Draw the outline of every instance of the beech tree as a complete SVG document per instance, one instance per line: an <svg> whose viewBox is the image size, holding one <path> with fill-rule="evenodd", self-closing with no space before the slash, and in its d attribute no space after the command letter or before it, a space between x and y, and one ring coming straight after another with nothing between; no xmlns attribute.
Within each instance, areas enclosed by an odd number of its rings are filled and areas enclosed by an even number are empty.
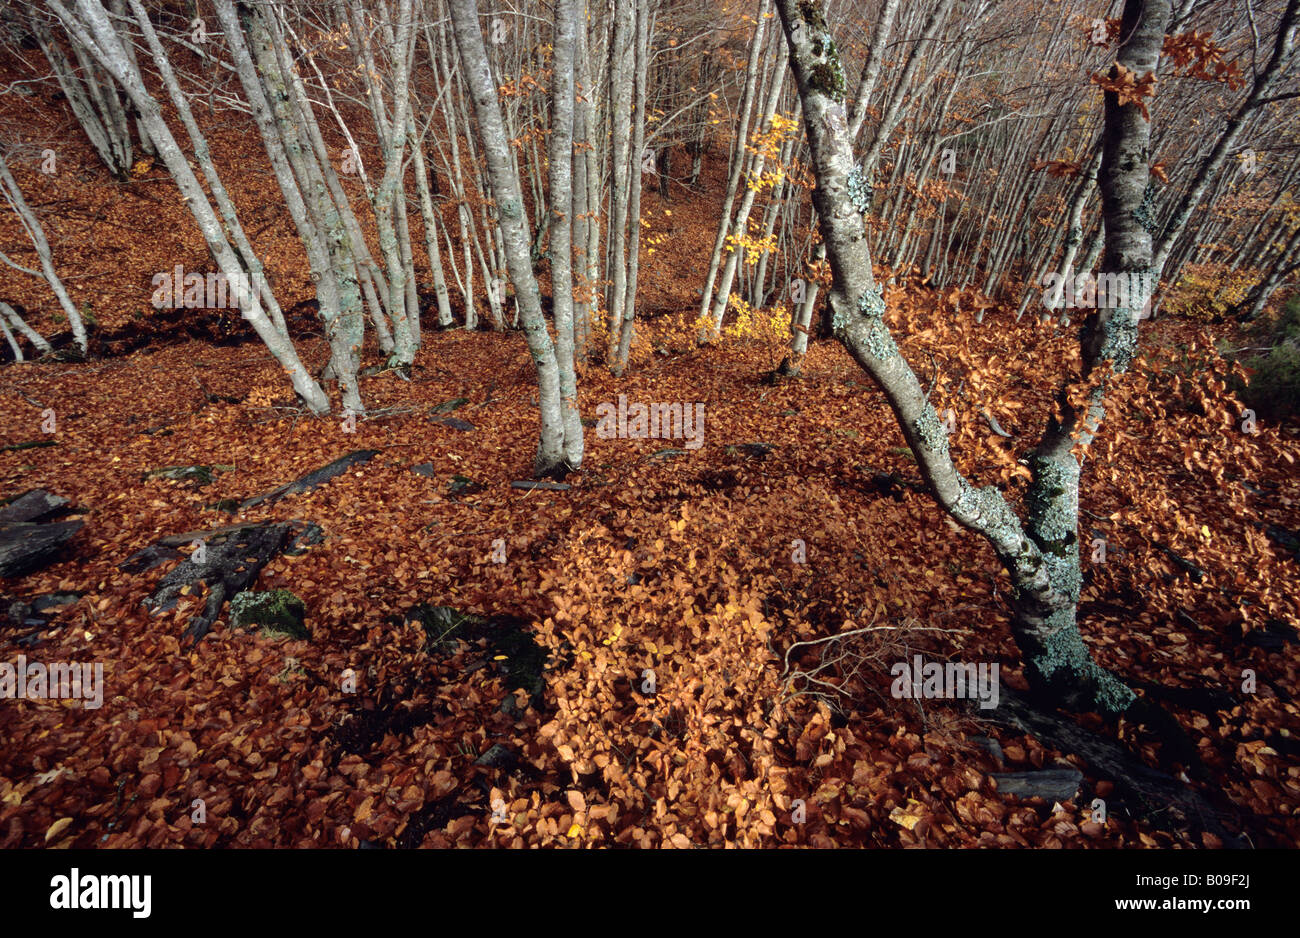
<svg viewBox="0 0 1300 938"><path fill-rule="evenodd" d="M1046 431L1029 458L1031 481L1019 516L996 485L975 486L955 467L944 426L885 323L886 305L873 271L872 256L864 228L870 182L854 158L845 101L843 70L820 0L776 0L801 100L816 182L814 198L833 279L829 297L835 336L884 393L932 497L948 515L989 542L1012 581L1012 628L1033 687L1064 707L1118 714L1129 708L1136 696L1123 680L1097 664L1083 639L1077 616L1081 581L1078 523L1081 458L1075 452L1100 430L1107 382L1127 368L1134 356L1142 298L1090 314L1081 339L1082 373L1059 389L1057 413L1048 417ZM1143 102L1106 90L1104 148L1099 176L1107 231L1102 271L1149 277L1152 267L1152 237L1139 212L1149 181L1150 120ZM1122 40L1109 79L1116 82L1125 72L1141 77L1155 72L1171 11L1169 0L1126 0L1121 27Z"/></svg>
<svg viewBox="0 0 1300 938"><path fill-rule="evenodd" d="M482 36L476 0L449 0L452 26L479 129L487 171L496 198L506 262L538 380L540 420L540 439L534 462L534 476L561 476L580 467L582 458L581 424L578 417L571 342L553 343L542 311L539 287L532 268L528 235L529 224L517 171L513 167L497 89ZM557 4L556 35L567 61L574 31L572 2ZM571 78L560 74L556 94L571 93ZM567 113L572 106L570 100L563 108Z"/></svg>

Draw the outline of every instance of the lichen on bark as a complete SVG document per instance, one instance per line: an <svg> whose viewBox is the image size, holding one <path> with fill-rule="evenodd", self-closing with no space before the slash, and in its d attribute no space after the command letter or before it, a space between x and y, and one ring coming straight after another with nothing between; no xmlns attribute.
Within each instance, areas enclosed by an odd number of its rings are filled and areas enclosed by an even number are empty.
<svg viewBox="0 0 1300 938"><path fill-rule="evenodd" d="M874 188L870 180L865 176L860 167L855 166L847 178L847 195L850 201L861 215L868 216L874 195Z"/></svg>

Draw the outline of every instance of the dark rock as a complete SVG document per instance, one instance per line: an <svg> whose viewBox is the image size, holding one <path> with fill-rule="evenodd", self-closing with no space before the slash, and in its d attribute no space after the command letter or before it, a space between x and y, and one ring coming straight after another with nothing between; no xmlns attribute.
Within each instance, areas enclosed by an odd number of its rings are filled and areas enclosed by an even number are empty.
<svg viewBox="0 0 1300 938"><path fill-rule="evenodd" d="M414 465L410 467L413 472L427 478L437 478L437 471L433 464L428 462L420 464Z"/></svg>
<svg viewBox="0 0 1300 938"><path fill-rule="evenodd" d="M1004 754L998 741L994 738L982 736L971 736L968 740L990 754L1000 768L1004 762Z"/></svg>
<svg viewBox="0 0 1300 938"><path fill-rule="evenodd" d="M85 594L78 592L44 594L29 600L23 600L0 596L0 629L25 629L26 631L12 638L19 646L29 647L42 641L40 635L64 607L76 601Z"/></svg>
<svg viewBox="0 0 1300 938"><path fill-rule="evenodd" d="M0 523L33 522L47 520L69 504L68 499L51 493L42 489L32 489L12 499L0 509Z"/></svg>
<svg viewBox="0 0 1300 938"><path fill-rule="evenodd" d="M465 432L476 430L476 426L468 421L453 417L440 417L432 421L433 423L451 428L452 429Z"/></svg>
<svg viewBox="0 0 1300 938"><path fill-rule="evenodd" d="M468 477L458 474L454 474L449 483L448 494L454 496L478 492L483 489L483 485Z"/></svg>
<svg viewBox="0 0 1300 938"><path fill-rule="evenodd" d="M474 761L474 765L483 766L496 769L510 769L519 762L516 754L500 743L495 743Z"/></svg>
<svg viewBox="0 0 1300 938"><path fill-rule="evenodd" d="M995 773L989 776L997 783L998 793L1002 795L1014 795L1024 799L1037 798L1053 801L1070 801L1076 796L1083 778L1082 773L1075 769L1070 768L1006 773Z"/></svg>
<svg viewBox="0 0 1300 938"><path fill-rule="evenodd" d="M84 523L79 520L62 522L38 523L21 522L0 524L0 577L15 577L44 567L55 560L63 546L80 530Z"/></svg>
<svg viewBox="0 0 1300 938"><path fill-rule="evenodd" d="M218 465L178 465L151 470L145 473L145 479L161 478L181 482L185 481L194 482L198 488L211 483L218 472L231 471L234 467Z"/></svg>
<svg viewBox="0 0 1300 938"><path fill-rule="evenodd" d="M244 591L234 595L229 604L229 621L232 628L245 629L260 627L269 633L296 638L310 638L310 633L305 624L306 608L303 600L290 591L282 589L265 591Z"/></svg>
<svg viewBox="0 0 1300 938"><path fill-rule="evenodd" d="M78 591L47 593L36 597L31 602L32 609L35 613L44 614L74 603L82 597L85 593Z"/></svg>

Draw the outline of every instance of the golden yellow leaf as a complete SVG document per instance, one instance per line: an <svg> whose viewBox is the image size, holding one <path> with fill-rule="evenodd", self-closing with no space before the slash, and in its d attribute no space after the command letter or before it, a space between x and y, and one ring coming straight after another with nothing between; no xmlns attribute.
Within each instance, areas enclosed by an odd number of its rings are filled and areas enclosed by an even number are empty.
<svg viewBox="0 0 1300 938"><path fill-rule="evenodd" d="M71 825L73 820L71 817L65 817L56 821L47 829L44 839L47 843L64 831L67 827Z"/></svg>

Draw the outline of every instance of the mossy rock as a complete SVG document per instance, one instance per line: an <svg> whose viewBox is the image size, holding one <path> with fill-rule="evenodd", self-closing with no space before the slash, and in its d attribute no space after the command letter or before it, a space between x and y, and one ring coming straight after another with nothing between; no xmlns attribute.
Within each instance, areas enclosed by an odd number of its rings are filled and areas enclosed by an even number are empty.
<svg viewBox="0 0 1300 938"><path fill-rule="evenodd" d="M229 621L232 628L241 629L261 627L265 633L293 638L310 639L310 633L305 624L306 607L303 600L290 591L281 589L266 591L244 591L235 595L229 602Z"/></svg>
<svg viewBox="0 0 1300 938"><path fill-rule="evenodd" d="M469 399L461 397L446 401L432 407L428 410L430 415L444 415L449 414L462 407L470 403Z"/></svg>
<svg viewBox="0 0 1300 938"><path fill-rule="evenodd" d="M448 495L454 496L474 494L483 490L484 486L480 483L470 478L460 474L456 474L451 477L448 488Z"/></svg>
<svg viewBox="0 0 1300 938"><path fill-rule="evenodd" d="M548 651L533 640L525 620L507 616L485 617L463 612L450 607L421 604L408 609L404 617L406 622L418 622L427 637L427 649L433 653L450 654L457 640L472 644L481 639L485 640L494 664L503 672L507 689L523 688L528 695L532 706L540 705L545 684L544 674L549 656Z"/></svg>
<svg viewBox="0 0 1300 938"><path fill-rule="evenodd" d="M223 465L179 465L177 466L163 467L146 472L145 479L163 478L175 481L190 481L202 486L210 484L218 472L232 471L235 467Z"/></svg>

